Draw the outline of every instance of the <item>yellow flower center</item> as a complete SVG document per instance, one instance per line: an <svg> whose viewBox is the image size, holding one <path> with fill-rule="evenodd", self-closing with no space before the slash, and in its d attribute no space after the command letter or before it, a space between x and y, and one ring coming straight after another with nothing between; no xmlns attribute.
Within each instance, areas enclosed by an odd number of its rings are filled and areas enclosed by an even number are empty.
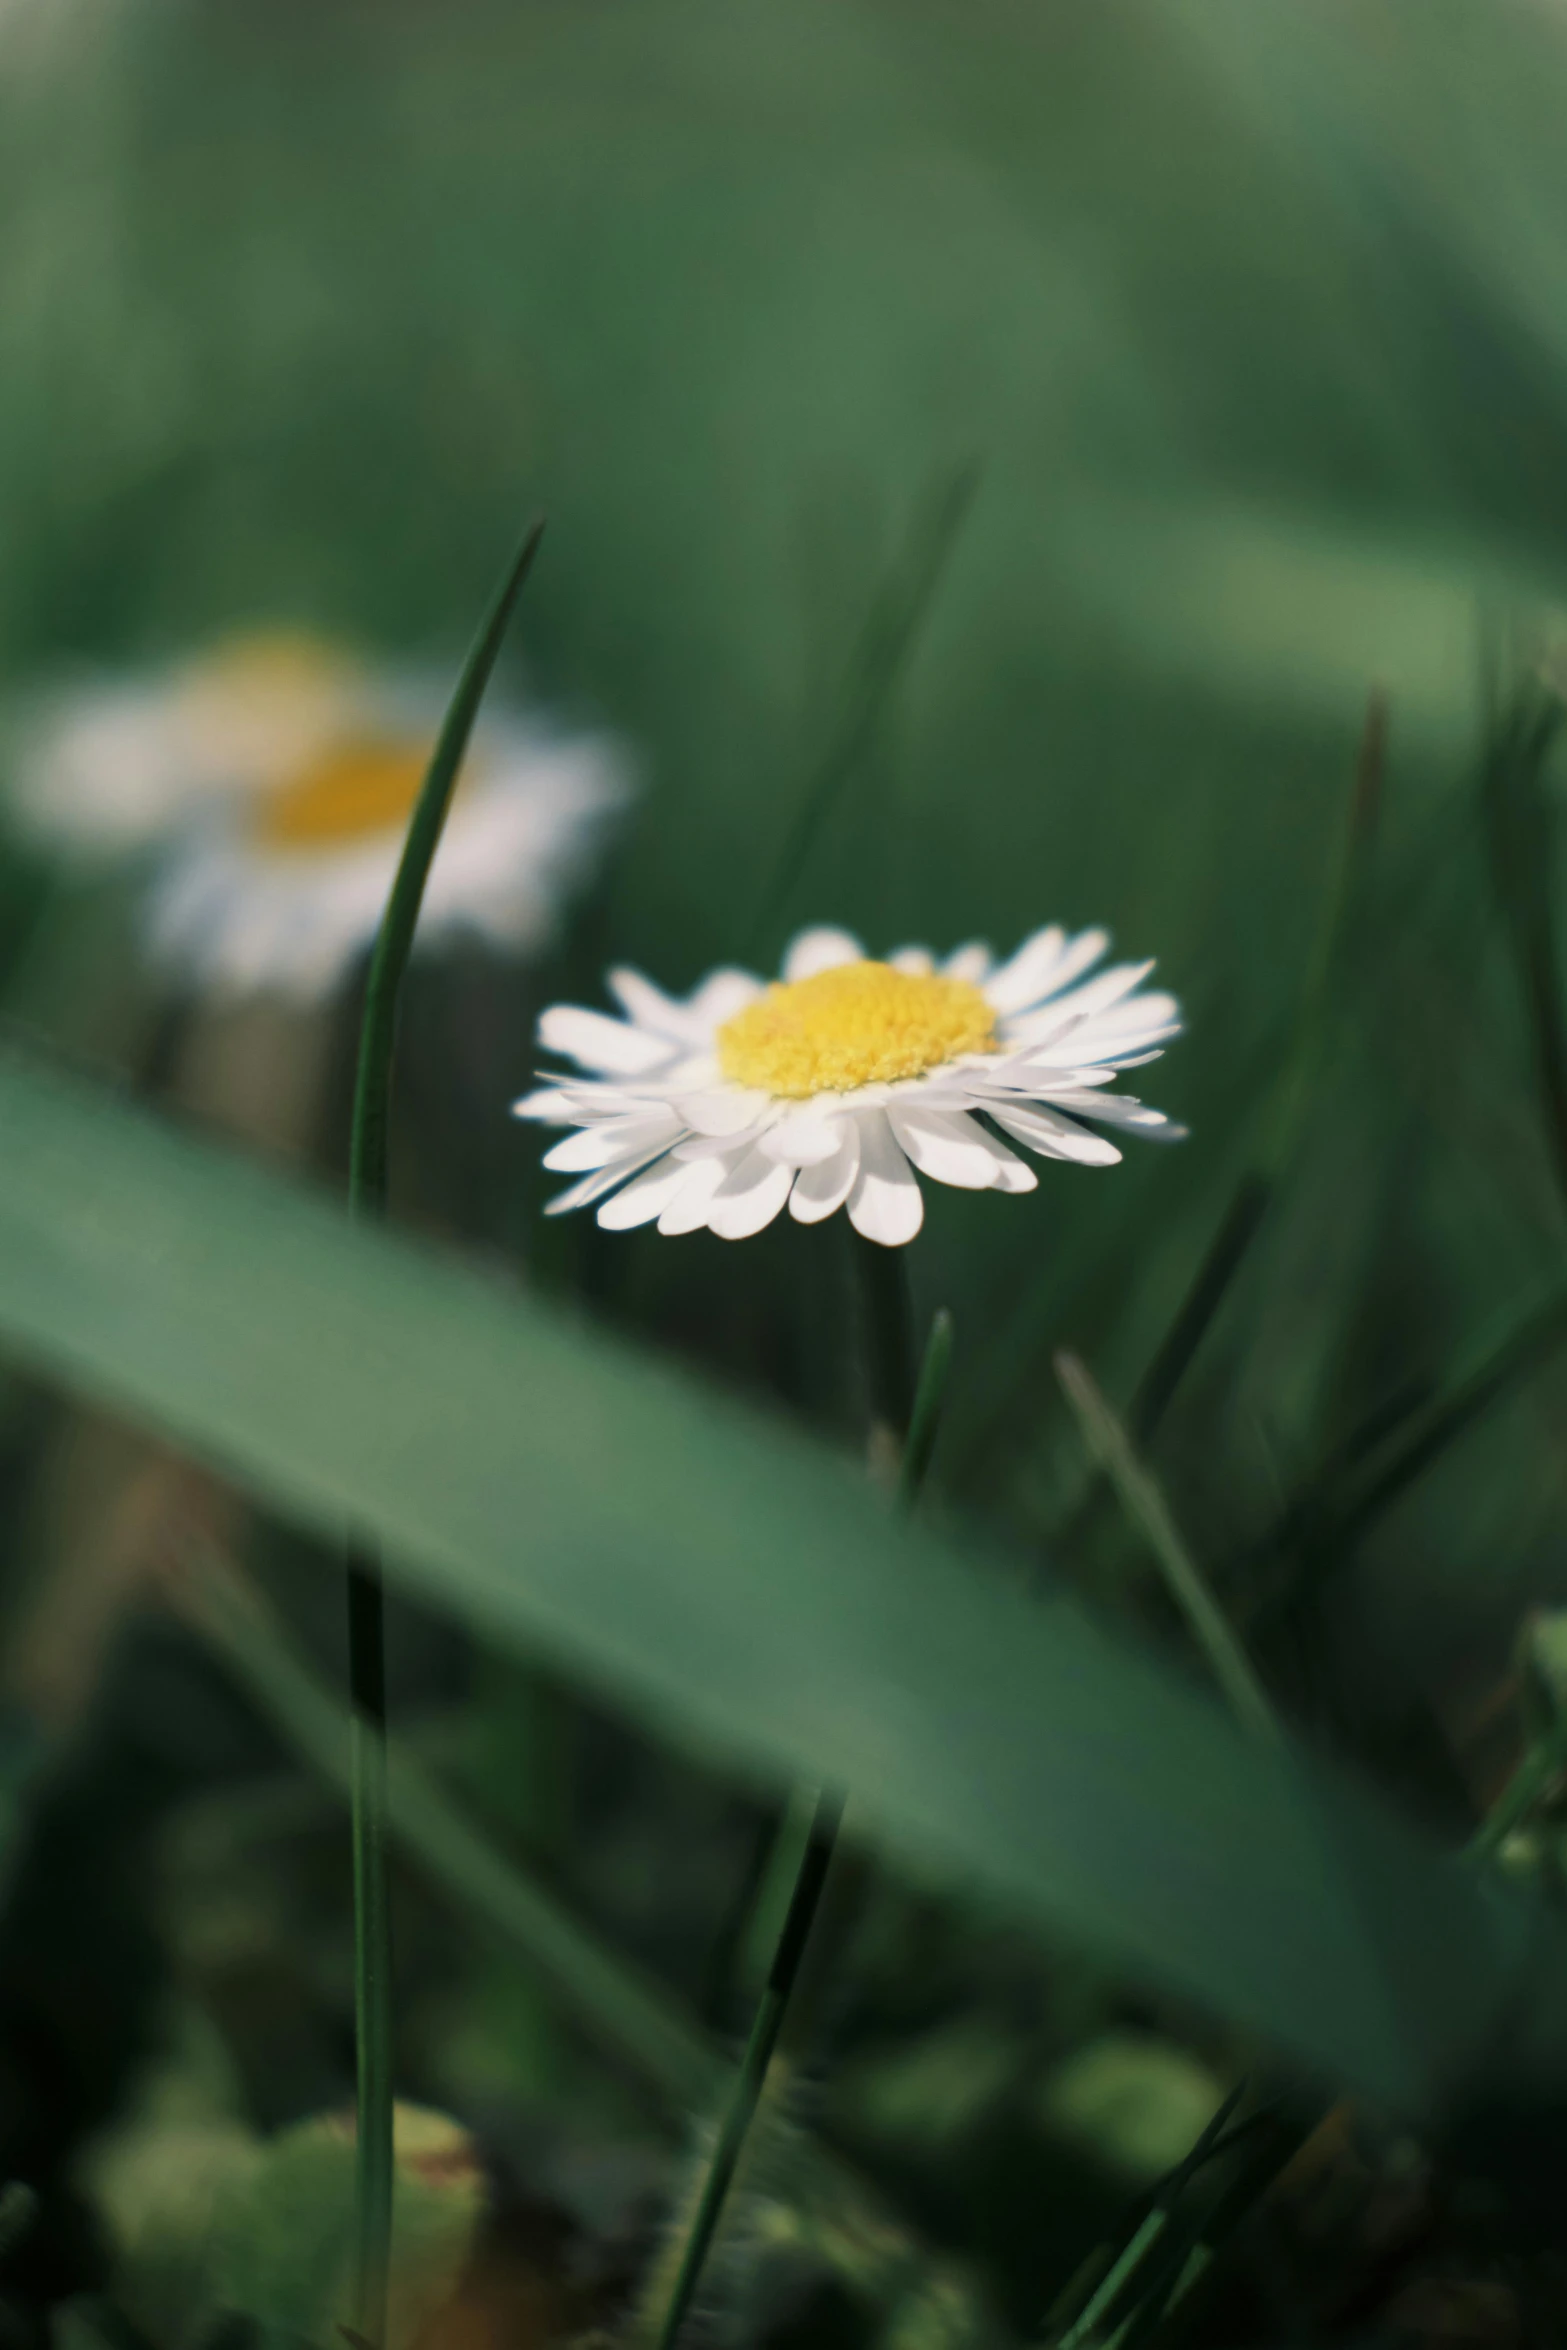
<svg viewBox="0 0 1567 2350"><path fill-rule="evenodd" d="M777 984L722 1026L716 1039L720 1067L730 1082L792 1099L910 1078L966 1053L987 1051L994 1045L994 1011L980 990L965 981L900 971L880 962L863 959L790 984Z"/></svg>
<svg viewBox="0 0 1567 2350"><path fill-rule="evenodd" d="M425 776L428 750L400 741L364 739L341 742L312 760L262 804L256 815L256 836L267 846L290 849L339 846L405 827Z"/></svg>

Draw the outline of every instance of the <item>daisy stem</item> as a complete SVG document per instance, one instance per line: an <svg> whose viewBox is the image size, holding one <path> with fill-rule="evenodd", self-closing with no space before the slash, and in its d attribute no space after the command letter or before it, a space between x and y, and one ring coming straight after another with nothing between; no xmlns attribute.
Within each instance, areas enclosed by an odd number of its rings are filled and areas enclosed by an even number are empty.
<svg viewBox="0 0 1567 2350"><path fill-rule="evenodd" d="M354 1543L346 1558L350 1694L352 1705L352 1807L357 2111L352 2326L372 2350L382 2350L386 2332L394 2178L390 1921L388 1906L384 1604L379 1553L370 1545ZM387 1205L389 1119L400 998L423 898L469 738L513 609L537 551L544 525L537 521L527 533L474 641L446 713L410 824L371 961L361 1030L350 1144L349 1206L354 1219L380 1220Z"/></svg>
<svg viewBox="0 0 1567 2350"><path fill-rule="evenodd" d="M656 2350L671 2350L690 2307L719 2227L727 2198L758 2110L832 1864L844 1809L844 1797L824 1788L815 1792L802 1848L795 1840L795 1823L804 1803L791 1805L774 1848L774 1860L782 1859L793 1875L779 1931L746 2044L695 2203L668 2296L647 2332ZM952 1313L943 1307L933 1318L909 1417L897 1489L897 1507L906 1512L916 1504L932 1454L952 1357L954 1326ZM899 1286L877 1289L878 1298L896 1297L902 1332L908 1331L908 1292L899 1252L861 1244L879 1256L893 1259ZM757 1906L768 1905L767 1882Z"/></svg>

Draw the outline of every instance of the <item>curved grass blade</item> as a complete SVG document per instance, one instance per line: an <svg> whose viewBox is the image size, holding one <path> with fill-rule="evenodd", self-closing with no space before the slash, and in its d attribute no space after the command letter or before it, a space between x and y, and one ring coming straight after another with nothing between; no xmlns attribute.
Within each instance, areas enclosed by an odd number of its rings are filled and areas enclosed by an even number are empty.
<svg viewBox="0 0 1567 2350"><path fill-rule="evenodd" d="M770 1789L800 1781L851 1788L868 1837L1089 1951L1131 1983L1154 1983L1412 2118L1442 2114L1481 2083L1541 2097L1567 2081L1567 1935L1542 1902L1457 1866L1351 1775L1272 1741L1243 1741L1218 1709L1056 1595L1042 1605L1015 1586L988 1544L899 1519L847 1463L678 1371L491 1285L382 1229L354 1229L334 1206L84 1084L0 1053L0 1343L22 1360L138 1421L306 1526L365 1528L405 1587Z"/></svg>
<svg viewBox="0 0 1567 2350"><path fill-rule="evenodd" d="M384 1606L379 1556L363 1542L351 1546L346 1566L349 1666L353 1721L353 1844L357 2106L353 2316L354 2331L377 2350L385 2340L394 2183L390 1919L387 1899ZM370 965L359 1047L351 1133L349 1200L355 1218L380 1219L387 1197L389 1119L401 993L426 888L473 726L516 602L542 539L543 521L531 526L480 628L445 716L413 813Z"/></svg>

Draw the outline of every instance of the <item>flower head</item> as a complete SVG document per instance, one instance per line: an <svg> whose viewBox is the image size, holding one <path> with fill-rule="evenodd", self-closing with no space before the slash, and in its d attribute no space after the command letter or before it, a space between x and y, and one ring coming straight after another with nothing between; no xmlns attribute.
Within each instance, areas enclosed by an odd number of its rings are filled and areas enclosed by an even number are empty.
<svg viewBox="0 0 1567 2350"><path fill-rule="evenodd" d="M232 636L199 656L137 678L96 677L37 699L16 730L10 782L13 812L46 845L78 856L120 855L154 844L212 806L268 787L315 756L351 719L367 679L362 666L344 650L300 631L262 630Z"/></svg>
<svg viewBox="0 0 1567 2350"><path fill-rule="evenodd" d="M999 967L983 945L964 946L939 966L925 949L906 948L878 962L846 931L814 929L795 939L777 984L722 968L682 1002L628 969L609 974L623 1018L572 1006L554 1006L540 1021L540 1041L585 1074L557 1074L514 1107L518 1115L574 1130L546 1153L545 1166L581 1178L549 1203L553 1214L596 1203L599 1224L620 1230L655 1221L666 1235L706 1228L727 1239L749 1237L787 1206L798 1221L816 1223L843 1206L862 1235L891 1246L913 1239L924 1213L916 1172L960 1188L1029 1191L1038 1178L1002 1135L1043 1157L1107 1166L1122 1155L1094 1124L1173 1140L1180 1132L1163 1114L1108 1088L1120 1070L1156 1058L1181 1025L1173 997L1140 987L1152 965L1118 965L1087 978L1109 943L1103 930L1069 936L1054 926L1036 933Z"/></svg>
<svg viewBox="0 0 1567 2350"><path fill-rule="evenodd" d="M36 831L71 849L161 851L146 905L153 947L202 985L223 992L269 991L307 999L327 992L374 939L440 721L443 697L420 679L374 671L337 648L305 636L245 637L147 683L92 688L41 713L23 744L15 786L18 806ZM552 732L533 719L491 710L476 729L426 892L417 941L427 947L462 929L519 952L538 948L627 787L621 760L605 741Z"/></svg>

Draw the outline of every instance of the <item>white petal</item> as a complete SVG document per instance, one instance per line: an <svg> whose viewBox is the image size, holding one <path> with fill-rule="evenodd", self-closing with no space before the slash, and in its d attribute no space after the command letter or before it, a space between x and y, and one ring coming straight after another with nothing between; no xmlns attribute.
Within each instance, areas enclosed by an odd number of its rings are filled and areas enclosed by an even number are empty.
<svg viewBox="0 0 1567 2350"><path fill-rule="evenodd" d="M988 1111L1003 1128L1041 1155L1088 1165L1109 1165L1119 1163L1123 1154L1105 1138L1088 1132L1042 1108L995 1104Z"/></svg>
<svg viewBox="0 0 1567 2350"><path fill-rule="evenodd" d="M510 1115L552 1124L576 1124L577 1120L567 1094L559 1088L546 1086L529 1093L512 1104Z"/></svg>
<svg viewBox="0 0 1567 2350"><path fill-rule="evenodd" d="M707 1216L708 1228L717 1236L730 1241L749 1238L773 1221L784 1205L794 1179L794 1171L753 1147L733 1166L714 1195Z"/></svg>
<svg viewBox="0 0 1567 2350"><path fill-rule="evenodd" d="M626 966L609 970L606 983L634 1025L674 1041L689 1045L707 1041L708 1025L692 1013L691 1007L673 1000L640 973Z"/></svg>
<svg viewBox="0 0 1567 2350"><path fill-rule="evenodd" d="M1168 1141L1186 1139L1187 1130L1163 1113L1127 1095L1107 1094L1085 1089L1052 1087L1048 1097L1051 1106L1091 1120L1141 1132L1149 1139Z"/></svg>
<svg viewBox="0 0 1567 2350"><path fill-rule="evenodd" d="M1012 1194L1026 1193L1037 1189L1039 1180L1033 1169L1025 1162L1004 1149L998 1142L997 1149L1004 1155L998 1160L991 1188L1001 1193Z"/></svg>
<svg viewBox="0 0 1567 2350"><path fill-rule="evenodd" d="M942 966L943 976L981 986L992 969L993 959L989 946L980 940L965 944L948 957Z"/></svg>
<svg viewBox="0 0 1567 2350"><path fill-rule="evenodd" d="M682 1130L674 1114L660 1110L654 1116L607 1121L579 1129L546 1152L542 1164L551 1172L580 1173L644 1154L656 1144L671 1145Z"/></svg>
<svg viewBox="0 0 1567 2350"><path fill-rule="evenodd" d="M1138 964L1125 964L1112 967L1080 987L1051 995L1048 1000L1005 1021L1003 1032L1008 1043L1046 1040L1062 1034L1068 1027L1110 1007L1133 993L1154 966L1150 959Z"/></svg>
<svg viewBox="0 0 1567 2350"><path fill-rule="evenodd" d="M918 1233L923 1219L923 1201L916 1178L893 1135L885 1112L877 1109L858 1118L862 1164L848 1203L849 1219L862 1236L887 1246L904 1245Z"/></svg>
<svg viewBox="0 0 1567 2350"><path fill-rule="evenodd" d="M544 1213L549 1216L561 1215L590 1204L616 1188L656 1158L663 1156L662 1145L586 1175L579 1182L546 1202Z"/></svg>
<svg viewBox="0 0 1567 2350"><path fill-rule="evenodd" d="M812 1225L835 1213L844 1204L858 1176L860 1163L859 1120L844 1120L841 1145L833 1157L804 1167L797 1176L790 1198L790 1213L796 1221Z"/></svg>
<svg viewBox="0 0 1567 2350"><path fill-rule="evenodd" d="M599 1206L596 1221L606 1230L630 1230L655 1220L671 1202L687 1179L689 1169L669 1156L653 1165Z"/></svg>
<svg viewBox="0 0 1567 2350"><path fill-rule="evenodd" d="M1169 1020L1159 1027L1099 1027L1097 1020L1086 1020L1069 1034L1030 1049L1025 1067L1038 1076L1044 1073L1053 1084L1059 1075L1079 1073L1091 1061L1106 1069L1134 1069L1147 1060L1155 1060L1183 1029L1178 1020Z"/></svg>
<svg viewBox="0 0 1567 2350"><path fill-rule="evenodd" d="M793 983L829 969L863 960L866 953L862 944L852 933L826 926L800 932L790 945L785 956L782 975L786 983Z"/></svg>
<svg viewBox="0 0 1567 2350"><path fill-rule="evenodd" d="M964 1113L895 1103L888 1112L895 1137L919 1173L953 1187L978 1190L993 1187L998 1154L1011 1161L1013 1155L994 1142Z"/></svg>
<svg viewBox="0 0 1567 2350"><path fill-rule="evenodd" d="M586 1008L564 1005L550 1007L540 1018L538 1035L545 1048L573 1059L582 1066L614 1075L631 1075L650 1070L671 1057L668 1040Z"/></svg>
<svg viewBox="0 0 1567 2350"><path fill-rule="evenodd" d="M766 1154L780 1162L797 1168L820 1163L836 1156L843 1146L845 1123L843 1117L824 1112L813 1103L802 1108L788 1112L760 1136L758 1145Z"/></svg>
<svg viewBox="0 0 1567 2350"><path fill-rule="evenodd" d="M1020 1013L1062 988L1103 954L1109 942L1106 931L1091 928L1070 941L1059 925L1053 925L1032 935L987 981L984 992L995 1009L1004 1015Z"/></svg>
<svg viewBox="0 0 1567 2350"><path fill-rule="evenodd" d="M684 1168L683 1180L658 1218L658 1229L664 1236L679 1236L705 1228L711 1199L734 1161L735 1153L714 1150L707 1157L691 1162L680 1162Z"/></svg>
<svg viewBox="0 0 1567 2350"><path fill-rule="evenodd" d="M579 1080L563 1077L558 1087L561 1104L570 1112L572 1122L584 1125L600 1123L631 1115L648 1115L668 1105L657 1085L623 1086L603 1080L583 1079Z"/></svg>
<svg viewBox="0 0 1567 2350"><path fill-rule="evenodd" d="M713 1088L678 1096L673 1105L689 1127L697 1134L716 1138L731 1137L754 1125L770 1105L772 1097L761 1090L720 1085Z"/></svg>
<svg viewBox="0 0 1567 2350"><path fill-rule="evenodd" d="M710 1038L716 1029L764 992L763 982L752 974L732 967L723 967L711 973L688 1001L693 1022L702 1037Z"/></svg>
<svg viewBox="0 0 1567 2350"><path fill-rule="evenodd" d="M918 946L905 946L892 952L886 959L891 968L913 975L929 975L935 970L935 960L929 949Z"/></svg>

